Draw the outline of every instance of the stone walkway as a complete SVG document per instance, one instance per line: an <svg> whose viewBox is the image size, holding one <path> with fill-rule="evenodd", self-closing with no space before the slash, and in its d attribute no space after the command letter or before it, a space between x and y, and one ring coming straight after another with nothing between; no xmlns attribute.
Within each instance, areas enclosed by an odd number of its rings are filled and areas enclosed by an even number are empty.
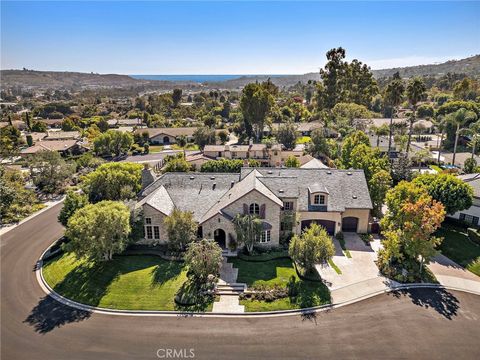
<svg viewBox="0 0 480 360"><path fill-rule="evenodd" d="M226 257L224 257L220 271L220 276L217 285L217 292L220 294L220 298L218 302L214 302L212 312L217 313L244 313L244 306L239 304L239 294L244 291L246 285L237 283L238 269L233 267L233 263L228 263Z"/></svg>

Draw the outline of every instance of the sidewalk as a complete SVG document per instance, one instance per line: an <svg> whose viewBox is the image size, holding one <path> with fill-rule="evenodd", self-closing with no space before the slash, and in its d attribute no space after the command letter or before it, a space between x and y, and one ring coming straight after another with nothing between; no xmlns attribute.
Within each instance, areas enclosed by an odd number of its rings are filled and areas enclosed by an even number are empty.
<svg viewBox="0 0 480 360"><path fill-rule="evenodd" d="M55 200L46 202L44 203L45 207L38 211L25 218L19 222L15 224L4 226L0 228L0 236L1 236L9 232L9 231L14 229L20 225L26 222L44 212L50 209L60 203L64 201L65 197L66 196L62 196L59 200Z"/></svg>

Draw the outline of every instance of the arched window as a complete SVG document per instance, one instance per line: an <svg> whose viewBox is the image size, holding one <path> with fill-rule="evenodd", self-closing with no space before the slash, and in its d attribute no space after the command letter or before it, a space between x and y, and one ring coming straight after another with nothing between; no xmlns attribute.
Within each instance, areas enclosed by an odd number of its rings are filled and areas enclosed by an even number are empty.
<svg viewBox="0 0 480 360"><path fill-rule="evenodd" d="M249 208L249 212L250 214L259 215L260 211L260 208L258 204L257 203L254 203L250 204Z"/></svg>

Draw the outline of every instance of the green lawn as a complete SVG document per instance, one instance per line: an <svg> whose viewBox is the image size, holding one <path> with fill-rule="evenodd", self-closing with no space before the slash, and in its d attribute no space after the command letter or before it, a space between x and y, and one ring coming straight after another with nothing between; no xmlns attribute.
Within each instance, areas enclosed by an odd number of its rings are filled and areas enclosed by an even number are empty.
<svg viewBox="0 0 480 360"><path fill-rule="evenodd" d="M183 268L183 264L176 262L170 262L155 256L119 256L108 262L100 262L96 264L83 260L77 260L73 254L68 253L48 261L44 266L43 273L46 281L55 291L68 298L89 305L117 309L144 310L183 310L174 301L175 294L187 280L186 272ZM208 304L204 310L211 309L212 304Z"/></svg>
<svg viewBox="0 0 480 360"><path fill-rule="evenodd" d="M438 232L438 235L445 238L439 248L441 250L442 254L448 257L477 275L480 276L480 246L470 240L465 229L448 225L444 225Z"/></svg>
<svg viewBox="0 0 480 360"><path fill-rule="evenodd" d="M307 143L311 141L311 137L309 136L300 136L302 137L298 137L296 141L296 144L303 144Z"/></svg>
<svg viewBox="0 0 480 360"><path fill-rule="evenodd" d="M229 259L233 266L239 269L237 282L246 283L248 287L263 286L269 287L278 286L286 287L293 275L298 283L298 295L293 298L284 298L269 302L247 299L241 300L240 304L245 306L246 312L285 310L310 307L330 303L330 294L328 289L322 282L314 281L300 280L290 259L280 259L261 262L250 262L238 259Z"/></svg>
<svg viewBox="0 0 480 360"><path fill-rule="evenodd" d="M163 149L163 145L150 145L149 148L149 153L157 153L162 151Z"/></svg>

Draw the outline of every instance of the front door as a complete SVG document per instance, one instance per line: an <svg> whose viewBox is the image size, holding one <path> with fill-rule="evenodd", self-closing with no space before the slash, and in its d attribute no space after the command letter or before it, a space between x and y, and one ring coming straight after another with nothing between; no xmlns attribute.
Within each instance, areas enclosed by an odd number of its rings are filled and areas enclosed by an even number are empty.
<svg viewBox="0 0 480 360"><path fill-rule="evenodd" d="M225 249L226 247L226 235L224 230L222 229L216 229L214 232L214 239L219 245L222 249Z"/></svg>

